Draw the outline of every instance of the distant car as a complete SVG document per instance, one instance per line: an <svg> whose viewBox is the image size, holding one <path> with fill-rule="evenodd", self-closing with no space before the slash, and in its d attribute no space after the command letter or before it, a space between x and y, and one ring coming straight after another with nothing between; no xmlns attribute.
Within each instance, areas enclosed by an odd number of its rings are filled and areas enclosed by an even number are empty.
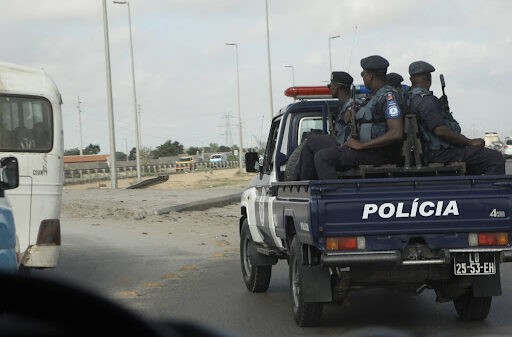
<svg viewBox="0 0 512 337"><path fill-rule="evenodd" d="M210 157L210 162L226 162L227 160L227 156L224 154L212 154Z"/></svg>
<svg viewBox="0 0 512 337"><path fill-rule="evenodd" d="M501 141L496 141L498 142L493 142L491 146L491 149L495 150L501 153L504 145Z"/></svg>
<svg viewBox="0 0 512 337"><path fill-rule="evenodd" d="M502 152L503 156L505 159L512 158L512 138L507 137L505 140L505 144L503 146Z"/></svg>
<svg viewBox="0 0 512 337"><path fill-rule="evenodd" d="M178 161L176 161L176 171L179 172L183 172L186 170L191 171L193 168L194 161L193 157L189 156L185 157L180 157Z"/></svg>
<svg viewBox="0 0 512 337"><path fill-rule="evenodd" d="M493 149L493 143L497 142L501 142L500 141L498 134L495 132L486 132L484 136L485 146L485 147Z"/></svg>

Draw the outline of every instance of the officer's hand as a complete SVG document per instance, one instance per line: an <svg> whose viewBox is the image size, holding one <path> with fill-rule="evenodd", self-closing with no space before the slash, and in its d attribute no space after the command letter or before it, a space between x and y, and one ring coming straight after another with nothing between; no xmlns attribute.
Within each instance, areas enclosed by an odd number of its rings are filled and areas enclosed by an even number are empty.
<svg viewBox="0 0 512 337"><path fill-rule="evenodd" d="M480 147L484 147L485 143L485 141L484 140L480 138L475 138L477 139L471 139L469 143L470 143L471 146Z"/></svg>
<svg viewBox="0 0 512 337"><path fill-rule="evenodd" d="M345 124L350 124L351 122L351 118L352 108L351 108L345 113L344 120Z"/></svg>
<svg viewBox="0 0 512 337"><path fill-rule="evenodd" d="M342 145L347 146L355 150L362 150L364 147L363 143L356 139L352 138L350 138Z"/></svg>

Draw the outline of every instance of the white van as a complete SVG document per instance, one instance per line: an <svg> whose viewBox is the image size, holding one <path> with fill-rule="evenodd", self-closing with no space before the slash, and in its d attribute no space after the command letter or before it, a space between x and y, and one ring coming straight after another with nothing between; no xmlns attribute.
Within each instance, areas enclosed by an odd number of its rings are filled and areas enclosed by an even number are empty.
<svg viewBox="0 0 512 337"><path fill-rule="evenodd" d="M19 165L19 188L6 192L11 203L14 212L21 267L56 267L59 259L61 241L60 228L60 219L63 179L63 133L61 111L62 99L57 87L48 75L42 70L0 62L0 157L12 156L17 158Z"/></svg>

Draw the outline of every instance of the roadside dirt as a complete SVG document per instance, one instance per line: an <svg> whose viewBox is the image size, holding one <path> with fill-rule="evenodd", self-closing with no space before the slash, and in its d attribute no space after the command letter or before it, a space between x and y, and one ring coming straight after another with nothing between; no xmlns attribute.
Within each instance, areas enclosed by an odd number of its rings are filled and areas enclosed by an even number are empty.
<svg viewBox="0 0 512 337"><path fill-rule="evenodd" d="M247 174L249 173L240 174L237 167L232 169L225 169L202 171L180 173L170 175L168 181L164 183L150 187L147 189L164 190L189 189L217 189L228 188L245 187L255 174ZM111 185L110 181L107 180L98 182L82 184L68 185L64 186L64 190L77 190L101 188L109 189ZM125 188L136 183L136 179L132 178L126 179L118 179L118 188ZM151 177L144 177L145 180Z"/></svg>

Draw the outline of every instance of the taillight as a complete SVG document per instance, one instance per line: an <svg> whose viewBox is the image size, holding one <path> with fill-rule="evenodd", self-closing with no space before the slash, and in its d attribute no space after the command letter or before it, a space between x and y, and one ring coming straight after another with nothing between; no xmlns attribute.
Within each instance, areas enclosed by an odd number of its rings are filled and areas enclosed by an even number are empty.
<svg viewBox="0 0 512 337"><path fill-rule="evenodd" d="M40 224L39 230L36 243L38 245L61 245L60 221L59 219L46 219L48 220L43 220Z"/></svg>
<svg viewBox="0 0 512 337"><path fill-rule="evenodd" d="M333 237L331 238L327 238L326 243L326 248L328 251L339 250L361 250L365 249L365 237Z"/></svg>
<svg viewBox="0 0 512 337"><path fill-rule="evenodd" d="M509 246L509 236L507 232L496 232L494 233L470 233L468 236L469 246Z"/></svg>

